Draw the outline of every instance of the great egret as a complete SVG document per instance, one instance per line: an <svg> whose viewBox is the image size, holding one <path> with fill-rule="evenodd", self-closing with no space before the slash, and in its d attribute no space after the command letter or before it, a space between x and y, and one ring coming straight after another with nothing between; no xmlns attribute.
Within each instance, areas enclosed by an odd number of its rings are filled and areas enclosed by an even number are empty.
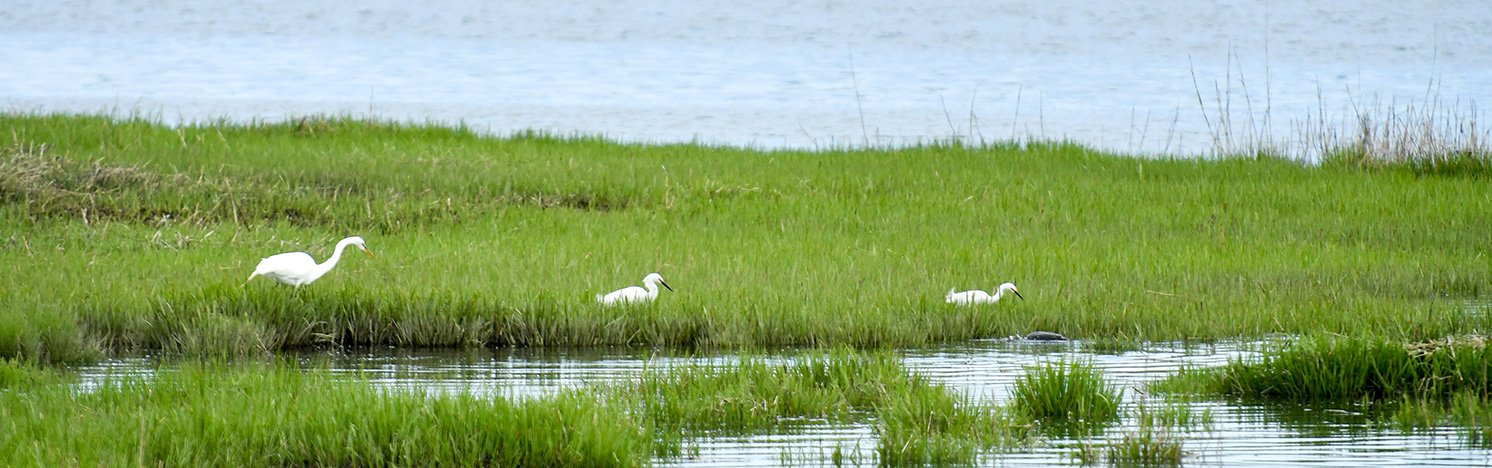
<svg viewBox="0 0 1492 468"><path fill-rule="evenodd" d="M317 264L312 256L305 252L295 252L283 253L263 258L249 278L250 281L256 276L263 275L284 284L297 287L313 282L331 270L339 261L345 248L350 245L356 245L371 257L374 255L366 248L364 240L356 235L341 240L336 246L334 252L331 257L321 264Z"/></svg>
<svg viewBox="0 0 1492 468"><path fill-rule="evenodd" d="M640 303L653 301L657 296L659 292L657 285L661 284L670 291L673 291L658 273L650 273L644 277L643 282L646 288L635 286L626 287L604 295L596 295L597 301L605 305L615 305L627 303Z"/></svg>
<svg viewBox="0 0 1492 468"><path fill-rule="evenodd" d="M1007 290L1014 293L1023 300L1024 299L1019 292L1014 284L1009 282L999 285L997 292L993 296L982 290L972 290L960 292L955 292L955 289L950 289L946 297L946 302L959 305L969 305L993 303L999 301L1003 295Z"/></svg>

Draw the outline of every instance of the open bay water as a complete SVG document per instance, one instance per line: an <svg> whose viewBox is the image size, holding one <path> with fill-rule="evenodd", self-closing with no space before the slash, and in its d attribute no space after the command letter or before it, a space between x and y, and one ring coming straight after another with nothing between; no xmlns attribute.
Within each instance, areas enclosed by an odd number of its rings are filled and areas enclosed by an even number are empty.
<svg viewBox="0 0 1492 468"><path fill-rule="evenodd" d="M1008 405L1013 384L1029 367L1051 362L1089 362L1123 392L1123 421L1093 438L1081 440L1050 438L1031 446L982 456L979 466L1079 466L1078 451L1085 442L1101 448L1136 429L1135 414L1142 402L1153 410L1179 405L1188 407L1197 423L1174 433L1182 439L1185 466L1492 466L1492 451L1470 447L1455 427L1448 426L1404 432L1352 408L1249 404L1207 399L1178 404L1148 392L1148 385L1183 369L1222 366L1230 360L1251 359L1266 342L1180 343L1151 343L1136 351L1096 352L1081 343L1050 343L1015 340L978 340L960 344L901 351L906 368L969 396ZM678 365L732 363L741 357L732 353L692 355L643 350L613 349L540 350L514 349L421 350L377 349L320 351L300 355L307 366L365 380L391 391L436 394L470 393L478 396L523 399L589 386L625 383L649 371L662 371ZM846 457L846 465L876 466L877 436L873 421L841 425L811 420L759 434L697 437L686 441L682 458L658 460L661 466L698 467L779 466L831 466L836 448ZM172 367L152 358L118 358L78 369L85 389L111 378L145 377ZM795 359L791 352L767 358Z"/></svg>
<svg viewBox="0 0 1492 468"><path fill-rule="evenodd" d="M293 2L206 0L12 0L0 8L0 110L140 114L171 123L213 120L272 121L321 114L465 125L497 135L528 129L658 143L690 141L774 149L901 145L955 139L991 141L1028 138L1065 139L1100 148L1140 154L1206 154L1214 148L1214 135L1291 142L1307 120L1351 127L1359 110L1435 102L1464 119L1476 119L1474 104L1492 95L1492 3L1473 0L1329 2L1037 1L633 1L487 2L467 0L337 2L324 0ZM1231 134L1218 130L1225 115Z"/></svg>

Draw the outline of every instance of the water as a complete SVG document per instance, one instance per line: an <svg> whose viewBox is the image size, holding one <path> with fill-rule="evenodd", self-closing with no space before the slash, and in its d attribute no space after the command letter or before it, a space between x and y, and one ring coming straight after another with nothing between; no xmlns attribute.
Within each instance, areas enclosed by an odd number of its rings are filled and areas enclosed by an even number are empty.
<svg viewBox="0 0 1492 468"><path fill-rule="evenodd" d="M1407 4L1390 0L1306 2L1132 0L958 1L637 1L487 2L473 0L248 2L229 0L10 0L0 13L0 110L141 112L170 122L216 119L265 120L324 113L415 121L461 122L499 135L522 129L603 135L629 141L691 141L772 148L886 145L949 139L1065 138L1124 152L1197 154L1210 149L1219 106L1228 109L1234 132L1290 141L1299 122L1327 113L1333 120L1350 121L1351 105L1436 100L1470 114L1470 102L1492 96L1492 3L1476 0L1445 0Z"/></svg>
<svg viewBox="0 0 1492 468"><path fill-rule="evenodd" d="M1218 401L1191 402L1193 416L1210 415L1211 424L1192 427L1182 434L1187 466L1272 466L1300 464L1339 466L1492 466L1492 452L1466 448L1451 426L1409 433L1373 427L1371 418L1351 410L1247 405ZM355 352L329 351L303 355L306 362L329 363L334 373L361 376L379 386L400 391L436 393L470 392L478 395L526 398L589 385L623 382L635 378L645 370L689 363L732 361L733 355L679 357L634 350L419 350L381 349ZM1186 367L1209 367L1251 357L1259 344L1188 345L1172 343L1151 344L1140 350L1114 354L1094 353L1077 344L984 340L947 347L904 351L904 361L908 368L967 394L1002 404L1008 402L1011 386L1027 366L1058 359L1089 360L1124 391L1123 411L1134 411L1143 398L1157 408L1158 398L1141 394L1148 384ZM790 431L742 436L698 438L687 443L682 459L661 461L661 465L686 467L727 466L829 465L836 448L860 465L875 465L876 434L870 424L832 424L822 421L803 421ZM1077 464L1078 441L1059 439L979 460L982 466L1068 466ZM81 369L86 387L108 375L149 375L154 366L149 358L118 359ZM1100 437L1119 439L1135 423L1131 419Z"/></svg>

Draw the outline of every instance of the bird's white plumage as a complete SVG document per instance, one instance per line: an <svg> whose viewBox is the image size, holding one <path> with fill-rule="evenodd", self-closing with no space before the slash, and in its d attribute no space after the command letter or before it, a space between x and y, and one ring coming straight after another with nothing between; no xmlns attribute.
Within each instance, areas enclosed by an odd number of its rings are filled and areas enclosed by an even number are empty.
<svg viewBox="0 0 1492 468"><path fill-rule="evenodd" d="M660 284L672 291L659 273L649 273L643 280L645 287L632 286L624 288L602 295L596 295L597 301L605 305L617 305L621 304L651 302L657 298L659 291L657 285Z"/></svg>
<svg viewBox="0 0 1492 468"><path fill-rule="evenodd" d="M346 247L350 245L356 245L371 257L371 252L366 248L364 240L356 235L343 239L338 243L332 256L325 262L317 264L312 256L305 252L293 252L277 254L262 259L249 278L251 280L257 276L265 276L284 284L298 287L313 282L331 270L339 261Z"/></svg>
<svg viewBox="0 0 1492 468"><path fill-rule="evenodd" d="M945 298L947 303L959 305L972 305L993 303L999 301L1007 290L1014 293L1019 297L1023 299L1015 285L1007 282L999 286L996 293L992 295L982 290L971 290L959 292L955 292L956 288L951 288Z"/></svg>

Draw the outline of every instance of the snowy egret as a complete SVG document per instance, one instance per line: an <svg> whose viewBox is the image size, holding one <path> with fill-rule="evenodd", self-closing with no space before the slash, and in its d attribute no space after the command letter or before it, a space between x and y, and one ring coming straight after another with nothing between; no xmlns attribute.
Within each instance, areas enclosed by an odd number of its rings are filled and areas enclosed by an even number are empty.
<svg viewBox="0 0 1492 468"><path fill-rule="evenodd" d="M604 295L596 295L597 301L605 305L614 305L626 303L634 303L651 302L656 298L659 292L657 285L661 284L670 291L673 291L658 273L650 273L642 280L646 288L636 286L632 286L620 289Z"/></svg>
<svg viewBox="0 0 1492 468"><path fill-rule="evenodd" d="M279 254L263 258L249 278L250 281L256 276L263 275L284 284L297 287L313 282L331 270L339 261L345 248L350 245L356 245L371 257L374 255L366 248L364 240L356 235L341 240L337 245L331 257L321 264L317 264L312 256L305 252L293 252Z"/></svg>
<svg viewBox="0 0 1492 468"><path fill-rule="evenodd" d="M1023 300L1024 299L1019 292L1014 284L1008 282L1000 285L996 293L991 295L982 290L972 290L960 292L955 292L955 289L950 289L946 297L946 302L959 305L968 305L992 303L999 301L1007 290L1014 293Z"/></svg>

